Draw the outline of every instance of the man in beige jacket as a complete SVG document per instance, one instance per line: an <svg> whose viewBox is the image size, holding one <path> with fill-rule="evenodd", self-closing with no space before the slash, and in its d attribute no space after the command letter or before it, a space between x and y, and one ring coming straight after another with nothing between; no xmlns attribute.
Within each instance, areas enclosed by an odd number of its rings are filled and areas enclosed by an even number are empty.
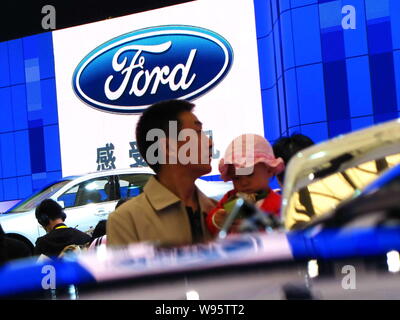
<svg viewBox="0 0 400 320"><path fill-rule="evenodd" d="M124 245L137 242L148 241L157 242L164 245L184 245L207 241L212 238L205 225L205 214L216 205L215 201L206 197L195 185L195 180L201 176L211 171L211 157L212 141L206 137L202 129L202 124L193 113L194 104L183 100L171 100L158 103L148 108L142 115L138 122L136 129L136 138L139 150L143 158L155 172L155 176L151 177L145 186L142 194L126 202L110 214L107 224L107 245ZM165 132L165 138L160 138L155 142L153 132ZM154 152L155 146L158 152ZM176 130L175 134L171 128Z"/></svg>

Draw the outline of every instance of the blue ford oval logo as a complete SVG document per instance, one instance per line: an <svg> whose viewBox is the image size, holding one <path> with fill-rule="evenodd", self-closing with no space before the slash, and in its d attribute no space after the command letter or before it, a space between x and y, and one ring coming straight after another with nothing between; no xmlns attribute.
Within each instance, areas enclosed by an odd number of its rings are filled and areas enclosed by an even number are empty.
<svg viewBox="0 0 400 320"><path fill-rule="evenodd" d="M81 100L93 107L104 111L120 113L136 113L141 112L148 106L161 100L178 99L192 100L215 87L226 75L229 71L233 60L233 51L229 43L223 37L212 31L193 26L169 25L144 29L125 34L109 41L96 48L82 60L74 71L73 80L73 87L75 92Z"/></svg>

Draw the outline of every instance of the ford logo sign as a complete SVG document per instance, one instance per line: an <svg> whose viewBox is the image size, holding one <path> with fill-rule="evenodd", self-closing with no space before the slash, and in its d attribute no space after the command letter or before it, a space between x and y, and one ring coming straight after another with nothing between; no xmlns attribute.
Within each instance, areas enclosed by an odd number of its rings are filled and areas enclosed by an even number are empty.
<svg viewBox="0 0 400 320"><path fill-rule="evenodd" d="M101 45L88 54L77 66L73 75L73 87L76 94L80 99L90 106L103 111L118 113L139 113L155 102L172 99L180 99L193 100L209 91L222 81L231 68L233 57L233 51L228 41L216 33L206 29L192 26L170 25L134 31L115 38Z"/></svg>

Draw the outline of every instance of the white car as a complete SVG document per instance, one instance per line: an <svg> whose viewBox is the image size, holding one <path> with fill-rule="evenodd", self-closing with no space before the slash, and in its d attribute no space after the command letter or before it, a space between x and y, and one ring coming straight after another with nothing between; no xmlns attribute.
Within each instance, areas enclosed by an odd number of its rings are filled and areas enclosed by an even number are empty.
<svg viewBox="0 0 400 320"><path fill-rule="evenodd" d="M64 209L67 216L66 223L69 227L74 227L84 232L90 233L100 220L107 219L108 215L115 209L116 204L120 198L134 197L142 192L143 187L154 172L148 168L134 168L90 173L85 175L66 177L45 187L0 215L0 224L7 235L25 242L33 248L37 238L44 235L45 231L38 223L35 216L35 209L42 200L50 198L58 202ZM195 183L207 196L218 200L228 191L233 188L231 183L227 183L215 181L206 181L199 179Z"/></svg>

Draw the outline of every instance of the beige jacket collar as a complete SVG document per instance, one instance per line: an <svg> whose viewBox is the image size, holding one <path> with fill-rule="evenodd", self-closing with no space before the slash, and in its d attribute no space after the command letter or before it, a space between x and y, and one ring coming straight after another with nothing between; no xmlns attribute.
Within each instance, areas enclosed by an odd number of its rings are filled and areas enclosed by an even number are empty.
<svg viewBox="0 0 400 320"><path fill-rule="evenodd" d="M154 209L158 211L163 209L171 205L181 201L178 197L158 181L155 176L152 176L145 185L143 190L149 200L150 204L152 205Z"/></svg>
<svg viewBox="0 0 400 320"><path fill-rule="evenodd" d="M158 211L162 210L167 207L183 201L163 185L153 176L148 181L145 186L143 190L150 202L154 209ZM208 212L211 200L196 187L196 192L199 205L202 212Z"/></svg>

